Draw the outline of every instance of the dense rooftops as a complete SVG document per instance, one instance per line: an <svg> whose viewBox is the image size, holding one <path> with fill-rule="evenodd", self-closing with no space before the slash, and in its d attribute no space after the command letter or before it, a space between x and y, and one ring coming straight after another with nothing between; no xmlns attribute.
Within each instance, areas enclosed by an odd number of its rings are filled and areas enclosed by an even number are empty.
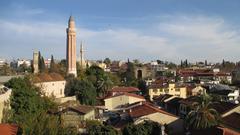
<svg viewBox="0 0 240 135"><path fill-rule="evenodd" d="M139 105L135 107L130 109L129 112L129 113L132 118L136 118L147 115L159 112L160 113L161 113L172 116L176 117L176 116L165 111L161 109L155 107L146 102L143 102L142 105Z"/></svg>

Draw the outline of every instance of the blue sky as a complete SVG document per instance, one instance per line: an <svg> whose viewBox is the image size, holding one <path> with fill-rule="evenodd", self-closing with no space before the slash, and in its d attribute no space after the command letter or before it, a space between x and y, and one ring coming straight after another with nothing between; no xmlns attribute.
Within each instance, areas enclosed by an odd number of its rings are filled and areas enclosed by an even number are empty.
<svg viewBox="0 0 240 135"><path fill-rule="evenodd" d="M213 62L222 61L222 59L234 61L239 61L240 55L240 19L239 15L240 11L240 0L140 0L59 0L43 0L39 1L35 0L0 0L0 58L5 58L9 59L18 58L32 58L32 50L40 50L43 55L47 58L52 54L58 59L65 58L67 20L71 14L74 16L77 28L77 41L78 49L82 40L86 51L86 59L103 59L106 57L119 60L134 59L139 59L145 61L160 59L178 62L182 59L188 59L193 62L198 61L203 61L206 59Z"/></svg>

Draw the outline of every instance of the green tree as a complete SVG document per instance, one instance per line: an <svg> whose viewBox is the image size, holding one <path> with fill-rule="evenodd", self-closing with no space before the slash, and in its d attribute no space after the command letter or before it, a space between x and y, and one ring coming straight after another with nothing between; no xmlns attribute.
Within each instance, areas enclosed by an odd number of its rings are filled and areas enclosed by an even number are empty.
<svg viewBox="0 0 240 135"><path fill-rule="evenodd" d="M26 72L31 72L33 70L31 68L33 67L28 67L26 63L25 62L19 66L17 70L19 70L17 71L23 73Z"/></svg>
<svg viewBox="0 0 240 135"><path fill-rule="evenodd" d="M138 87L141 91L141 94L145 95L146 93L147 95L147 86L145 81L143 80L139 80L138 83Z"/></svg>
<svg viewBox="0 0 240 135"><path fill-rule="evenodd" d="M50 69L49 72L54 73L58 73L59 72L57 66L57 64L55 63L53 55L51 55Z"/></svg>
<svg viewBox="0 0 240 135"><path fill-rule="evenodd" d="M112 61L108 58L106 58L105 57L104 62L107 66L108 68L110 66L111 62Z"/></svg>
<svg viewBox="0 0 240 135"><path fill-rule="evenodd" d="M85 72L86 70L85 69L81 67L79 62L77 62L77 77L80 79L85 79L86 77Z"/></svg>
<svg viewBox="0 0 240 135"><path fill-rule="evenodd" d="M67 61L64 59L62 59L58 64L57 66L59 70L59 72L62 76L66 76L67 70Z"/></svg>
<svg viewBox="0 0 240 135"><path fill-rule="evenodd" d="M87 133L90 135L118 135L118 133L112 126L104 125L98 122L94 121L88 121L87 124Z"/></svg>
<svg viewBox="0 0 240 135"><path fill-rule="evenodd" d="M114 86L118 86L121 85L121 79L117 74L111 73L107 73L107 75L112 82L113 87Z"/></svg>
<svg viewBox="0 0 240 135"><path fill-rule="evenodd" d="M191 130L207 129L215 126L218 125L220 116L219 115L217 111L210 106L211 104L211 97L205 93L201 97L201 101L193 104L193 110L189 112L189 113L186 118L187 127Z"/></svg>
<svg viewBox="0 0 240 135"><path fill-rule="evenodd" d="M66 94L70 96L76 95L77 97L77 98L81 104L92 105L94 105L96 101L96 89L90 81L86 79L78 79L73 77L75 76L70 76L67 78L67 82L66 89L67 93Z"/></svg>
<svg viewBox="0 0 240 135"><path fill-rule="evenodd" d="M96 90L93 85L92 83L87 80L76 80L75 86L73 88L75 92L75 94L80 102L81 104L90 105L95 105L96 101Z"/></svg>
<svg viewBox="0 0 240 135"><path fill-rule="evenodd" d="M39 69L41 73L46 72L46 70L45 61L43 57L41 57L41 65L40 69Z"/></svg>
<svg viewBox="0 0 240 135"><path fill-rule="evenodd" d="M41 52L39 51L38 61L38 65L40 73L46 72L45 62L43 56L41 56Z"/></svg>
<svg viewBox="0 0 240 135"><path fill-rule="evenodd" d="M88 67L86 71L87 79L91 81L96 89L97 95L98 96L105 96L107 90L111 88L113 85L112 81L111 80L108 75L104 72L104 70L97 66L91 66L89 69Z"/></svg>
<svg viewBox="0 0 240 135"><path fill-rule="evenodd" d="M37 130L35 130L37 125L35 124L41 124L46 125L49 124L44 121L41 123L37 120L37 121L35 120L39 117L43 118L44 117L38 115L44 114L46 111L55 107L55 105L51 100L46 97L42 96L39 88L34 86L30 80L31 80L29 76L28 77L22 78L14 78L8 81L8 82L4 85L12 89L12 94L10 99L11 111L11 116L9 120L9 122L15 123L19 125L21 130L23 134L31 134L35 132L37 132ZM43 131L41 132L45 132L45 128L41 130ZM51 120L47 121L50 122Z"/></svg>
<svg viewBox="0 0 240 135"><path fill-rule="evenodd" d="M124 72L123 72L121 76L125 86L136 86L137 85L134 69L134 64L128 61L127 66L127 70Z"/></svg>
<svg viewBox="0 0 240 135"><path fill-rule="evenodd" d="M124 128L122 132L123 135L161 135L161 125L158 124L158 123L151 121L146 121L144 122L136 125L134 124L130 124L125 127Z"/></svg>

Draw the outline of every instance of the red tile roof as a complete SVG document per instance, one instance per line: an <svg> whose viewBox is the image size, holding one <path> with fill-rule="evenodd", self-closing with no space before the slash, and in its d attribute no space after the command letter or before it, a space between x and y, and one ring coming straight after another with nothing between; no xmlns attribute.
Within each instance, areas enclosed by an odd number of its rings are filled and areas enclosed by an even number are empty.
<svg viewBox="0 0 240 135"><path fill-rule="evenodd" d="M118 94L111 96L111 95L106 97L105 99L114 98L112 97L122 96L123 95L137 98L144 99L146 99L144 97L136 94L131 93L127 93L125 92L123 93Z"/></svg>
<svg viewBox="0 0 240 135"><path fill-rule="evenodd" d="M136 92L140 91L138 88L134 87L115 87L110 90L108 91L115 92Z"/></svg>
<svg viewBox="0 0 240 135"><path fill-rule="evenodd" d="M130 116L134 118L136 118L151 114L155 113L159 112L157 113L161 113L171 116L176 117L178 117L165 111L161 109L157 108L153 106L149 103L145 103L147 102L143 103L143 104L130 109L129 112Z"/></svg>
<svg viewBox="0 0 240 135"><path fill-rule="evenodd" d="M230 74L231 73L222 72L214 73L213 71L209 70L180 70L179 69L178 74L183 77L196 76L229 76Z"/></svg>
<svg viewBox="0 0 240 135"><path fill-rule="evenodd" d="M34 77L34 80L33 80L35 83L44 82L59 81L64 81L64 79L60 74L54 73L46 74L48 73L44 73L40 74Z"/></svg>
<svg viewBox="0 0 240 135"><path fill-rule="evenodd" d="M18 130L18 126L14 124L0 124L0 134L3 135L16 135Z"/></svg>
<svg viewBox="0 0 240 135"><path fill-rule="evenodd" d="M234 129L238 129L240 132L240 114L235 112L236 113L233 113L227 116L222 119L224 125L228 126L230 128Z"/></svg>

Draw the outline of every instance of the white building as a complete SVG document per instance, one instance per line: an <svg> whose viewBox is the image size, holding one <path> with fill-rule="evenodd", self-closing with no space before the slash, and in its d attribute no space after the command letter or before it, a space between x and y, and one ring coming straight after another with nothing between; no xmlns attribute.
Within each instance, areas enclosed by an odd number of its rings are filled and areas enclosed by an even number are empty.
<svg viewBox="0 0 240 135"><path fill-rule="evenodd" d="M150 63L151 65L151 69L154 71L164 71L169 69L163 64L157 64L159 63L155 61Z"/></svg>
<svg viewBox="0 0 240 135"><path fill-rule="evenodd" d="M4 64L5 66L6 61L7 60L1 59L0 60L0 66L1 68Z"/></svg>
<svg viewBox="0 0 240 135"><path fill-rule="evenodd" d="M228 94L228 100L233 103L238 104L239 104L239 90L234 90L234 91Z"/></svg>
<svg viewBox="0 0 240 135"><path fill-rule="evenodd" d="M57 98L61 98L65 96L64 94L64 90L65 88L66 82L62 76L58 74L54 73L49 73L51 74L41 74L37 76L34 78L34 82L36 86L40 87L43 93L44 94L49 97L53 96L53 97Z"/></svg>
<svg viewBox="0 0 240 135"><path fill-rule="evenodd" d="M125 105L133 104L133 103L145 101L144 97L131 93L121 93L123 94L119 94L112 96L110 96L104 99L105 104L105 108L109 110L115 110L120 109Z"/></svg>
<svg viewBox="0 0 240 135"><path fill-rule="evenodd" d="M23 64L26 64L27 67L30 67L31 65L31 60L27 60L23 59L21 60L17 60L17 67L18 67Z"/></svg>
<svg viewBox="0 0 240 135"><path fill-rule="evenodd" d="M3 111L5 111L9 109L10 109L10 98L12 91L12 90L2 85L0 85L0 123L2 123L2 120L6 112Z"/></svg>
<svg viewBox="0 0 240 135"><path fill-rule="evenodd" d="M46 67L50 68L51 59L49 58L50 59L46 59L44 62Z"/></svg>

